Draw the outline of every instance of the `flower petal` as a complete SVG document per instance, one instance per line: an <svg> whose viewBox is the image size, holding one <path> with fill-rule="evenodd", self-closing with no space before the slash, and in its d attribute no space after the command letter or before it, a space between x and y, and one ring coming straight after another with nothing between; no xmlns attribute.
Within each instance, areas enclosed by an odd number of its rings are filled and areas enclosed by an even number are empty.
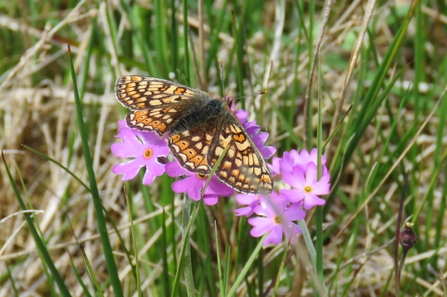
<svg viewBox="0 0 447 297"><path fill-rule="evenodd" d="M306 216L306 212L307 211L303 210L303 203L301 202L297 203L291 203L287 209L287 210L284 211L284 218L289 221L296 221L304 219Z"/></svg>
<svg viewBox="0 0 447 297"><path fill-rule="evenodd" d="M274 226L267 237L263 244L264 246L270 244L278 244L282 242L282 234L283 234L281 226Z"/></svg>
<svg viewBox="0 0 447 297"><path fill-rule="evenodd" d="M178 177L182 175L191 175L195 174L191 172L182 167L176 159L174 162L170 162L166 164L166 172L168 176L173 177Z"/></svg>
<svg viewBox="0 0 447 297"><path fill-rule="evenodd" d="M219 197L218 195L205 195L203 199L205 204L209 206L211 206L217 204Z"/></svg>
<svg viewBox="0 0 447 297"><path fill-rule="evenodd" d="M306 183L309 185L313 186L317 181L318 173L316 164L312 162L308 163L305 169Z"/></svg>
<svg viewBox="0 0 447 297"><path fill-rule="evenodd" d="M205 194L214 194L218 196L231 196L234 194L234 190L225 184L221 183L215 176L213 176L208 186L205 190ZM207 178L203 180L203 184L202 188L205 185Z"/></svg>
<svg viewBox="0 0 447 297"><path fill-rule="evenodd" d="M271 159L271 164L267 164L270 169L271 173L274 175L279 175L281 173L280 168L280 158L276 157L273 157L272 161Z"/></svg>
<svg viewBox="0 0 447 297"><path fill-rule="evenodd" d="M252 203L254 201L259 199L260 195L260 194L255 195L251 194L237 194L236 197L236 201L240 204L244 205L248 205Z"/></svg>
<svg viewBox="0 0 447 297"><path fill-rule="evenodd" d="M165 169L165 165L164 164L160 164L157 162L151 162L153 163L149 166L147 166L146 171L144 175L142 183L145 185L148 185L154 181L155 177L160 176L164 173Z"/></svg>
<svg viewBox="0 0 447 297"><path fill-rule="evenodd" d="M308 210L318 205L324 205L326 201L313 194L308 194L304 200L304 204L303 207Z"/></svg>
<svg viewBox="0 0 447 297"><path fill-rule="evenodd" d="M248 223L254 227L250 230L250 234L254 237L259 237L268 232L273 228L273 225L269 219L257 217L252 218L248 219Z"/></svg>
<svg viewBox="0 0 447 297"><path fill-rule="evenodd" d="M240 208L234 210L235 215L238 216L246 216L248 217L252 215L253 213L254 212L252 207L246 206L248 207L244 207Z"/></svg>
<svg viewBox="0 0 447 297"><path fill-rule="evenodd" d="M122 174L124 175L122 179L124 181L126 181L134 178L138 173L140 169L143 165L138 163L133 160L128 162L118 164L113 167L112 172L116 174Z"/></svg>
<svg viewBox="0 0 447 297"><path fill-rule="evenodd" d="M172 185L172 188L175 193L188 193L188 196L192 199L197 201L201 199L200 191L194 187L192 181L190 177L189 177L175 181Z"/></svg>
<svg viewBox="0 0 447 297"><path fill-rule="evenodd" d="M283 173L283 178L284 182L290 185L291 187L296 188L304 188L304 187L307 183L307 182L304 176L304 170L299 166L295 166L292 170L291 172L287 172Z"/></svg>
<svg viewBox="0 0 447 297"><path fill-rule="evenodd" d="M284 189L280 190L280 193L285 196L290 203L296 203L302 201L306 196L305 192L301 189L290 190L288 189Z"/></svg>

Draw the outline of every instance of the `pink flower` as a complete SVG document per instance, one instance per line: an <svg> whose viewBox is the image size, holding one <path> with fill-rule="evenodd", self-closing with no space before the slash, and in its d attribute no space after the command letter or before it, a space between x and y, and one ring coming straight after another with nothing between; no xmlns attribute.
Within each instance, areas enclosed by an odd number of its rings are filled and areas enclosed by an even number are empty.
<svg viewBox="0 0 447 297"><path fill-rule="evenodd" d="M250 233L253 237L259 237L267 233L269 233L263 245L272 244L279 244L282 240L284 234L287 240L293 243L296 239L296 235L301 234L301 229L293 221L304 219L306 213L302 208L302 203L294 203L290 204L284 197L272 191L270 198L266 197L261 198L261 203L256 207L254 211L258 216L248 220L248 223L253 226Z"/></svg>
<svg viewBox="0 0 447 297"><path fill-rule="evenodd" d="M169 153L169 149L167 144L164 139L160 139L157 133L153 132L147 132L139 131L134 129L128 128L124 121L119 121L120 129L117 138L122 138L122 143L112 143L111 150L114 155L120 158L130 158L126 162L115 165L112 170L115 174L123 174L123 180L129 180L135 177L143 166L147 168L143 178L143 184L147 185L153 182L156 176L161 176L164 172L166 166L158 161L158 157L166 157Z"/></svg>
<svg viewBox="0 0 447 297"><path fill-rule="evenodd" d="M289 184L292 188L291 190L287 189L283 189L279 192L286 196L288 201L292 203L300 202L302 201L305 209L309 209L317 205L324 205L326 201L318 197L318 196L330 194L330 177L329 173L324 173L321 179L317 181L317 167L315 163L309 162L304 169L298 165L293 167L292 172L283 173L283 178L285 182Z"/></svg>
<svg viewBox="0 0 447 297"><path fill-rule="evenodd" d="M312 162L317 165L318 161L318 151L315 147L310 153L304 149L299 152L296 150L292 150L289 152L284 152L283 157L277 161L279 166L281 173L292 172L293 168L298 165L304 169L308 163ZM322 156L321 160L322 166L326 164L326 158ZM323 166L323 171L324 173L327 172L327 167ZM276 167L275 170L279 170Z"/></svg>
<svg viewBox="0 0 447 297"><path fill-rule="evenodd" d="M201 199L203 188L208 178L208 175L201 175L187 170L180 165L177 160L166 165L166 173L172 177L186 176L185 178L175 181L172 185L173 191L177 193L187 193L190 198L197 201ZM205 205L214 205L217 203L220 196L231 196L234 192L234 190L219 181L216 176L213 176L203 196Z"/></svg>

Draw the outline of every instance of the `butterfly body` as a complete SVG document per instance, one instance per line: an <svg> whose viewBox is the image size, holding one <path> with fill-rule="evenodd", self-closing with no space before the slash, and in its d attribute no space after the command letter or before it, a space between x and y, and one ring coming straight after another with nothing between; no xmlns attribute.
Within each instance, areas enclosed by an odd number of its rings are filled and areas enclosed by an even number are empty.
<svg viewBox="0 0 447 297"><path fill-rule="evenodd" d="M144 131L156 131L160 136L169 133L168 142L171 152L185 169L200 174L210 174L213 167L221 155L228 149L217 168L216 174L220 180L241 193L271 193L273 186L269 170L261 154L241 123L230 109L231 102L228 98L215 99L203 92L169 81L157 78L132 75L119 78L116 84L116 99L131 111L126 118L128 126Z"/></svg>
<svg viewBox="0 0 447 297"><path fill-rule="evenodd" d="M225 107L225 103L217 99L211 100L204 100L204 104L195 106L188 111L181 119L175 122L172 126L170 130L172 134L184 132L184 131L200 127L206 128L210 125L214 125L214 123L220 121L227 111Z"/></svg>

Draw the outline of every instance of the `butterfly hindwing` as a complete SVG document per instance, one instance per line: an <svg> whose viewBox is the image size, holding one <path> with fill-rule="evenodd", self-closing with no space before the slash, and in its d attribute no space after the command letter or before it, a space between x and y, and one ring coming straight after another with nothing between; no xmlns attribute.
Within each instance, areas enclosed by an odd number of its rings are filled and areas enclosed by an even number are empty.
<svg viewBox="0 0 447 297"><path fill-rule="evenodd" d="M252 140L239 121L234 115L229 113L222 122L220 132L211 145L208 160L212 168L228 146L228 149L218 166L216 173L220 180L238 191L245 193L271 193L273 186L269 170L264 159Z"/></svg>
<svg viewBox="0 0 447 297"><path fill-rule="evenodd" d="M205 175L210 174L211 169L208 163L207 157L213 137L215 131L212 129L203 129L197 128L190 130L184 131L180 133L171 134L168 139L171 152L183 167L190 171Z"/></svg>

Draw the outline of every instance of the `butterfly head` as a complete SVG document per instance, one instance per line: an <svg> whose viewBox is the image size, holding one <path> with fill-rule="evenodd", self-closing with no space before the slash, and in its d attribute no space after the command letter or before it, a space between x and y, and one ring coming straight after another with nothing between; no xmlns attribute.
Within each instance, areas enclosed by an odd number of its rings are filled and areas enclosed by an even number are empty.
<svg viewBox="0 0 447 297"><path fill-rule="evenodd" d="M234 111L235 105L235 99L229 96L225 96L225 98L224 98L229 109L233 111Z"/></svg>

